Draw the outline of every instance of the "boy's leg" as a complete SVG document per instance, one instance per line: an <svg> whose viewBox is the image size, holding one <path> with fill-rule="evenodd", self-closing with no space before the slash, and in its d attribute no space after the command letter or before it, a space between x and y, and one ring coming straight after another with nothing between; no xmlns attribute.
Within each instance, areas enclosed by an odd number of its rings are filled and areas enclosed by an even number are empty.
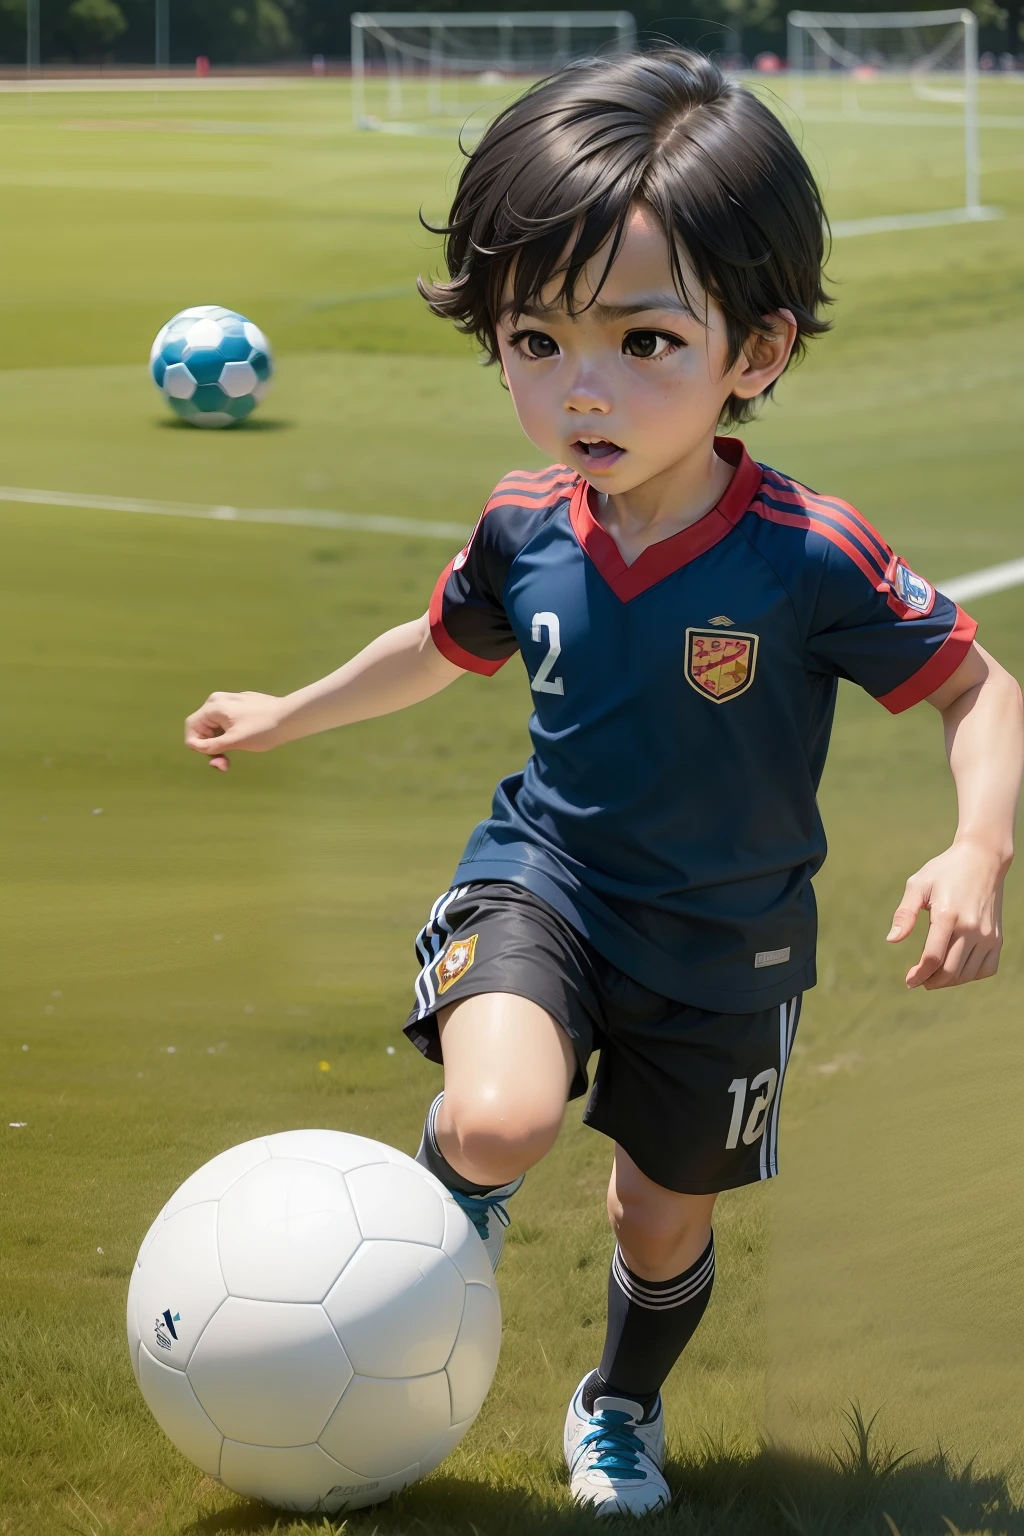
<svg viewBox="0 0 1024 1536"><path fill-rule="evenodd" d="M601 1363L582 1393L586 1408L608 1390L642 1404L647 1412L655 1407L660 1388L703 1317L711 1295L715 1266L711 1217L717 1196L712 1194L689 1195L662 1188L643 1173L621 1146L617 1146L608 1193L608 1214L617 1242L609 1277L608 1329Z"/></svg>
<svg viewBox="0 0 1024 1536"><path fill-rule="evenodd" d="M585 1120L616 1141L615 1167L609 1191L609 1214L618 1240L609 1281L609 1325L602 1362L579 1386L566 1415L565 1446L573 1494L600 1514L648 1512L667 1504L670 1494L662 1473L664 1436L659 1388L700 1322L710 1298L715 1263L710 1221L717 1191L769 1178L776 1173L779 1096L799 1014L799 998L749 1015L722 1015L646 995L627 979L608 973L604 986L611 1000L600 1064Z"/></svg>
<svg viewBox="0 0 1024 1536"><path fill-rule="evenodd" d="M665 1188L646 1177L621 1146L617 1145L608 1194L608 1213L617 1241L609 1275L607 1335L600 1366L582 1381L570 1404L565 1425L564 1447L574 1497L601 1513L645 1514L666 1506L671 1493L661 1471L664 1460L664 1421L659 1390L701 1320L709 1300L714 1277L714 1251L711 1220L715 1194L686 1195Z"/></svg>
<svg viewBox="0 0 1024 1536"><path fill-rule="evenodd" d="M557 1138L577 1067L574 1045L564 1030L540 1005L508 992L473 995L440 1013L440 1036L445 1075L444 1094L435 1121L437 1145L449 1164L461 1175L485 1187L501 1186L520 1176L548 1152Z"/></svg>
<svg viewBox="0 0 1024 1536"><path fill-rule="evenodd" d="M540 1005L512 993L475 994L439 1012L440 1042L445 1071L445 1089L429 1107L417 1159L447 1186L475 1223L495 1269L500 1258L507 1215L504 1202L519 1188L524 1172L546 1154L556 1139L578 1067L574 1046L563 1028Z"/></svg>

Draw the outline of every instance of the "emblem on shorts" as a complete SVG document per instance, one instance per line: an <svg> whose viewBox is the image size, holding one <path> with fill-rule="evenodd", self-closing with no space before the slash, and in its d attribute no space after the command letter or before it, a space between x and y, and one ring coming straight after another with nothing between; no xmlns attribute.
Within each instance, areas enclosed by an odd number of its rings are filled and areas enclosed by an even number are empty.
<svg viewBox="0 0 1024 1536"><path fill-rule="evenodd" d="M728 633L712 630L686 628L685 674L688 682L701 694L717 703L736 698L750 687L754 677L758 640L757 635L735 631Z"/></svg>
<svg viewBox="0 0 1024 1536"><path fill-rule="evenodd" d="M895 595L905 606L924 616L930 613L936 600L935 589L923 578L914 573L898 556L894 556L886 572L886 576Z"/></svg>
<svg viewBox="0 0 1024 1536"><path fill-rule="evenodd" d="M467 938L453 941L435 966L438 993L443 994L461 978L473 966L479 934L473 934Z"/></svg>

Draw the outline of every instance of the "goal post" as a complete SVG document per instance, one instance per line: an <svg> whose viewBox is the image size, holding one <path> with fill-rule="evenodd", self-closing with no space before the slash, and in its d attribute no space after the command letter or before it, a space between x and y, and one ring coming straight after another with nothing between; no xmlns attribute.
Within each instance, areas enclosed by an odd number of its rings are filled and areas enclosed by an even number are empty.
<svg viewBox="0 0 1024 1536"><path fill-rule="evenodd" d="M837 233L873 232L877 228L903 228L995 218L999 211L984 207L981 200L978 81L978 20L973 10L951 10L839 13L795 10L787 15L788 102L808 122L836 115L814 87L827 83L840 88L827 99L838 100L838 112L844 120L882 126L961 127L964 163L964 197L961 207L851 222L849 229L837 225ZM938 104L959 106L961 113L939 113Z"/></svg>
<svg viewBox="0 0 1024 1536"><path fill-rule="evenodd" d="M422 12L354 13L351 18L352 115L356 127L396 132L432 131L446 125L459 130L469 115L493 103L501 87L541 76L577 58L631 52L636 48L636 22L626 11L573 11L465 13Z"/></svg>

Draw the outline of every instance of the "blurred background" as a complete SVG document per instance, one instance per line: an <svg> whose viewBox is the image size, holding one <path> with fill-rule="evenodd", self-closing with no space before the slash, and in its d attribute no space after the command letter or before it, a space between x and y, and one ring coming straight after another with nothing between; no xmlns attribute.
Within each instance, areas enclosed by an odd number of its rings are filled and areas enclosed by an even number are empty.
<svg viewBox="0 0 1024 1536"><path fill-rule="evenodd" d="M326 0L156 0L156 10L165 9L166 54L160 62L190 66L198 55L206 57L216 66L306 64L318 54L331 64L345 65L350 51L349 21L355 7ZM154 62L154 0L43 0L39 7L39 54L44 65L135 66ZM630 8L641 33L663 36L751 61L763 50L785 55L786 5L780 0L708 0L696 14L667 12L660 0L638 0ZM1021 0L979 0L974 9L982 26L982 47L996 55L1021 53ZM0 0L0 65L19 65L26 59L26 13L38 0ZM448 12L502 13L506 8L490 0L447 6ZM410 2L405 11L427 13L429 6ZM857 9L868 12L886 9L882 4L865 4ZM906 9L936 9L924 2Z"/></svg>
<svg viewBox="0 0 1024 1536"><path fill-rule="evenodd" d="M161 1204L192 1169L224 1147L272 1129L325 1124L413 1148L438 1076L401 1038L415 966L411 942L500 776L523 762L530 696L518 669L463 681L417 709L212 772L181 748L182 718L214 688L286 691L334 667L382 630L416 615L501 474L538 464L495 374L416 297L415 275L436 269L439 247L418 220L442 217L459 171L458 124L471 136L526 79L495 67L463 71L437 111L421 68L373 64L354 100L346 12L280 0L171 5L171 75L110 74L152 56L153 9L124 0L43 1L39 76L0 85L0 465L4 956L0 1024L0 1533L313 1531L223 1494L163 1441L134 1387L123 1337L124 1291L140 1240ZM808 997L785 1094L779 1183L721 1200L716 1300L668 1390L676 1509L656 1529L698 1533L1023 1531L1019 1276L1024 904L1011 874L1004 962L995 982L943 994L906 993L901 982L922 935L895 953L882 942L907 876L953 836L955 809L937 717L924 706L897 720L845 685L822 800L832 853L819 881L821 984ZM835 233L828 269L836 322L745 435L755 456L857 505L914 567L942 585L1022 557L1019 407L1024 360L1024 74L1004 64L1011 13L984 11L975 159L965 148L964 28L927 73L910 68L911 43L818 30L805 76L788 69L781 11L716 4L700 22L636 11L638 25L770 64L746 77L784 117L820 175ZM519 1196L501 1277L506 1342L492 1399L453 1459L397 1503L349 1520L352 1532L571 1530L557 1440L567 1393L600 1351L610 1239L602 1212L610 1149L570 1111L560 1145ZM244 426L204 434L174 419L146 373L151 339L184 306L213 302L244 312L270 336L278 369L273 392ZM1019 676L1024 668L1020 586L967 599L985 645ZM24 59L26 10L0 0L0 49L12 66Z"/></svg>

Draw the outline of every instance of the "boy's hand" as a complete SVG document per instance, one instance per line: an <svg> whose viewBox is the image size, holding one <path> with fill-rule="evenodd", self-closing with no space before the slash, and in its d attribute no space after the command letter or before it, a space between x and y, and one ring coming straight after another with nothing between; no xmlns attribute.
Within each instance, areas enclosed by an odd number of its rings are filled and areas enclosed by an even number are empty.
<svg viewBox="0 0 1024 1536"><path fill-rule="evenodd" d="M907 972L906 985L912 989L922 985L928 991L991 977L996 973L1002 941L1001 924L1002 895L1005 867L992 850L966 841L958 842L910 877L886 940L898 944L912 932L921 909L928 909L930 919L928 935L919 961Z"/></svg>
<svg viewBox="0 0 1024 1536"><path fill-rule="evenodd" d="M228 770L231 760L225 755L228 748L256 752L271 750L284 739L280 732L283 701L275 696L248 691L239 693L219 692L212 693L202 707L187 718L185 728L185 745L208 758L211 767L223 772Z"/></svg>

